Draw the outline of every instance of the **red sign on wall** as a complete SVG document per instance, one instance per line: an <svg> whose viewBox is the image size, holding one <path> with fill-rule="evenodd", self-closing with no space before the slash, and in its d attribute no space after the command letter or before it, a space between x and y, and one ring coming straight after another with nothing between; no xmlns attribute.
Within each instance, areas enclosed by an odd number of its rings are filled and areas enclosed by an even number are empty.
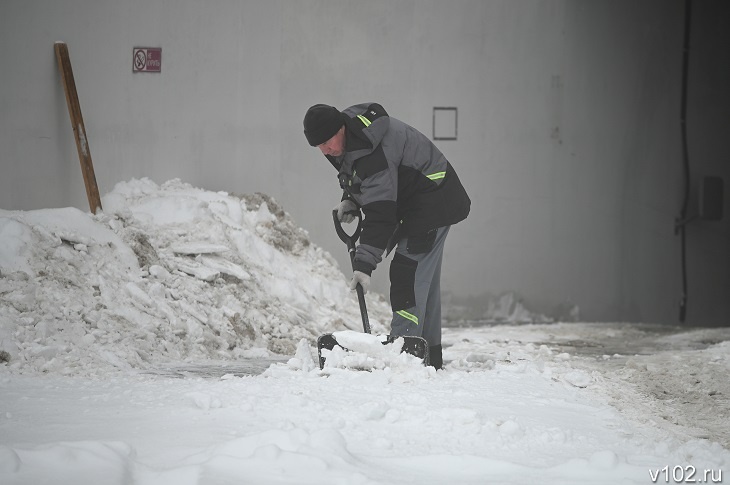
<svg viewBox="0 0 730 485"><path fill-rule="evenodd" d="M133 47L133 72L161 72L161 48L141 47Z"/></svg>

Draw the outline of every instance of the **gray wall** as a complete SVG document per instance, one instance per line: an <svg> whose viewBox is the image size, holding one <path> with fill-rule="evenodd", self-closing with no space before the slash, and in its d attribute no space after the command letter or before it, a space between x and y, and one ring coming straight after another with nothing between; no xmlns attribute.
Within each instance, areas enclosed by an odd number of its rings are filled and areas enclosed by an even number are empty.
<svg viewBox="0 0 730 485"><path fill-rule="evenodd" d="M346 251L332 231L329 210L340 199L334 172L324 158L303 139L301 120L307 107L320 101L342 108L363 101L378 101L393 115L431 135L433 106L458 107L458 140L436 142L457 169L474 202L471 217L452 231L447 246L442 287L457 300L483 301L486 296L515 291L532 310L554 315L567 305L579 305L582 319L676 323L680 290L679 241L672 228L681 206L683 185L679 122L684 2L659 0L523 0L278 1L4 0L0 4L0 208L31 209L71 205L88 209L53 49L53 41L64 40L68 45L101 194L130 178L150 177L159 183L175 177L207 189L239 193L259 191L273 195L313 237L347 268ZM729 2L705 0L695 3L689 118L693 187L701 174L728 177L728 38ZM730 312L730 224L695 222L687 230L690 287L689 322L698 325L727 325ZM162 74L132 74L133 46L162 47ZM387 270L376 271L376 289L387 294Z"/></svg>

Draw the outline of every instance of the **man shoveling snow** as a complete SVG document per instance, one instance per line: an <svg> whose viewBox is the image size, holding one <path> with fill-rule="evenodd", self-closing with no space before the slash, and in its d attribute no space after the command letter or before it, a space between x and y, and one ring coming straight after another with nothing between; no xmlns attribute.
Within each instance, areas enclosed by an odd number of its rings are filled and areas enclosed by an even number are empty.
<svg viewBox="0 0 730 485"><path fill-rule="evenodd" d="M406 336L423 337L428 343L429 364L438 369L442 368L440 277L444 245L450 226L464 220L469 214L470 200L454 169L437 147L424 135L414 128L390 116L378 103L365 103L349 107L341 112L332 106L317 104L308 109L304 118L304 133L310 145L318 147L338 172L343 195L336 209L339 222L351 222L361 209L364 214L361 238L353 257L353 276L349 286L354 290L359 284L365 293L369 285L372 272L382 260L383 253L389 254L395 247L396 252L390 266L390 299L393 313L391 337Z"/></svg>

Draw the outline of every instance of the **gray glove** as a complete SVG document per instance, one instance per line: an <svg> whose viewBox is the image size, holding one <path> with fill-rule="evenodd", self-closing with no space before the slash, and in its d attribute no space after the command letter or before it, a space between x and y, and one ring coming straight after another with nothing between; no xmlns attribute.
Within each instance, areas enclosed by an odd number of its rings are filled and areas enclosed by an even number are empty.
<svg viewBox="0 0 730 485"><path fill-rule="evenodd" d="M351 290L355 291L356 287L358 283L362 286L363 290L363 294L367 293L370 283L371 277L363 272L358 271L354 271L353 276L349 284Z"/></svg>
<svg viewBox="0 0 730 485"><path fill-rule="evenodd" d="M338 204L335 208L337 211L338 220L343 223L350 223L355 220L355 216L351 214L346 214L346 212L359 210L358 209L357 205L352 201L348 199L345 199Z"/></svg>

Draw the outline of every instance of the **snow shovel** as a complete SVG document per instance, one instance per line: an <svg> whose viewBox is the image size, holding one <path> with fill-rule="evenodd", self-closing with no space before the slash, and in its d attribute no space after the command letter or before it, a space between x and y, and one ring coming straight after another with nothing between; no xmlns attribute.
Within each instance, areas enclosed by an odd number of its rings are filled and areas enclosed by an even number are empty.
<svg viewBox="0 0 730 485"><path fill-rule="evenodd" d="M429 351L429 347L427 342L424 338L415 336L398 336L388 335L383 344L390 344L400 338L403 339L403 345L400 352L405 352L418 358L424 361L424 365L428 365ZM333 218L336 231L341 240L347 245L351 261L354 264L356 245L358 239L362 228L362 216L360 210L347 212L358 217L357 228L351 236L346 233L341 224L338 217L337 210L333 210ZM325 358L322 354L322 349L332 350L337 346L342 348L347 351L349 349L338 343L334 335L330 333L322 335L318 338L317 344L320 370L324 368ZM356 287L356 291L359 303L364 333L370 334L371 330L362 286L358 283Z"/></svg>

